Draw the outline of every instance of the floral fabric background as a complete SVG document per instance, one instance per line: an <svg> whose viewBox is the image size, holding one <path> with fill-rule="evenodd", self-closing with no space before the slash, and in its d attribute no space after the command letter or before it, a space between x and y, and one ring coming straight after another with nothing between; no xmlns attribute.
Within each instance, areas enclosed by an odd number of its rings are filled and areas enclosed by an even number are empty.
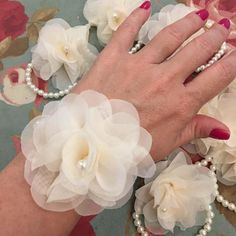
<svg viewBox="0 0 236 236"><path fill-rule="evenodd" d="M34 45L37 40L39 30L47 21L56 17L64 18L70 25L82 24L86 22L82 13L85 0L26 0L18 1L0 0L0 169L3 169L20 150L20 142L19 137L22 130L31 119L40 113L45 102L39 97L29 90L25 83L24 77L26 64L31 60L30 48ZM71 234L71 236L79 235L84 236L111 236L136 235L135 232L131 215L133 211L133 199L121 209L105 211L101 214L95 217L82 217ZM236 0L178 0L180 2L200 8L208 8L212 19L218 20L224 17L230 18L232 22L232 30L229 39L229 43L236 47ZM223 209L217 205L215 209L216 217L213 225L213 229L210 235L219 236L232 236L236 235L236 218L235 214ZM221 192L230 200L236 202L234 191L234 187L222 187ZM153 7L155 12L159 9L168 4L177 2L173 0L163 0L159 1L153 1ZM197 234L197 227L185 232L175 230L175 235L189 236ZM47 90L47 84L39 78L36 77L32 80L42 89ZM95 32L93 32L89 40L101 50L101 46L98 45ZM137 186L141 184L139 180Z"/></svg>

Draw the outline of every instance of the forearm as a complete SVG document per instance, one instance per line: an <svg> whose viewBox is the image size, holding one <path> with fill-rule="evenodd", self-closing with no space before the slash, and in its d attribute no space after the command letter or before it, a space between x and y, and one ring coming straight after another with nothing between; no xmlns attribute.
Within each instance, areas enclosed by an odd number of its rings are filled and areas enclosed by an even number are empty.
<svg viewBox="0 0 236 236"><path fill-rule="evenodd" d="M78 214L73 211L69 211L61 213L46 211L36 205L31 196L30 187L26 182L23 175L25 161L22 152L0 173L0 212L1 234L2 235L12 236L17 234L23 236L60 236L68 236L71 231L78 221L79 217Z"/></svg>

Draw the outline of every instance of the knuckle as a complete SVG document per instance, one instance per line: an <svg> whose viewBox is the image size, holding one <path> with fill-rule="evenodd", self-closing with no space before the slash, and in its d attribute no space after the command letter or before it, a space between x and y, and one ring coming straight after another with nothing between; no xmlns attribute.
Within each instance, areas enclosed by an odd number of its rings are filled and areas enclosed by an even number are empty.
<svg viewBox="0 0 236 236"><path fill-rule="evenodd" d="M209 55L209 57L213 55L215 53L215 49L214 44L209 38L207 39L204 37L200 37L196 39L195 43L196 45L199 50L199 52L203 51L206 52L207 55Z"/></svg>
<svg viewBox="0 0 236 236"><path fill-rule="evenodd" d="M172 24L174 25L171 25L165 29L164 30L169 37L171 37L171 40L177 43L178 44L182 44L183 40L184 40L184 36L183 33L180 33L183 31L179 30L179 29L176 24Z"/></svg>

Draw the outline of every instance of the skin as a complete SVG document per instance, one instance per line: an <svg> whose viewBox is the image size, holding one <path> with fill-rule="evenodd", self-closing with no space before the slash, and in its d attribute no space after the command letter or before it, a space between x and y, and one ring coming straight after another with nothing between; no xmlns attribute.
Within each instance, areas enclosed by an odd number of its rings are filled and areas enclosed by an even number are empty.
<svg viewBox="0 0 236 236"><path fill-rule="evenodd" d="M78 93L84 90L91 89L97 90L110 98L117 98L126 100L134 104L139 112L142 126L148 130L153 136L152 155L155 160L159 160L163 158L175 148L199 137L208 137L212 129L219 128L228 131L227 127L220 122L209 117L196 115L202 105L215 96L233 81L236 76L236 69L234 65L236 60L236 51L232 52L188 83L186 80L196 68L208 60L227 38L229 31L221 25L217 24L209 31L193 41L172 57L167 60L185 40L205 24L198 15L192 13L181 20L160 32L145 48L135 55L131 55L127 53L136 37L138 31L149 16L150 10L139 9L135 10L119 28L109 44L99 56L95 64L89 72L81 81L74 92ZM64 236L68 235L80 217L72 211L61 213L48 212L36 206L31 197L29 187L24 180L23 175L24 157L20 153L0 174L0 212L1 234L11 236L18 234L22 236L47 236L51 235Z"/></svg>

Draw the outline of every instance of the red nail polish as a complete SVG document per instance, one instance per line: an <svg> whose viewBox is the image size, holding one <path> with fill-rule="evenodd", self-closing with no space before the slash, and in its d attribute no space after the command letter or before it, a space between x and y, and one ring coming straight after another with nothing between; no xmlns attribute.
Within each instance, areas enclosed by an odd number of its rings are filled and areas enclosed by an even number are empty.
<svg viewBox="0 0 236 236"><path fill-rule="evenodd" d="M230 138L230 134L229 131L221 129L214 129L210 132L209 137L216 139L223 140L228 140Z"/></svg>
<svg viewBox="0 0 236 236"><path fill-rule="evenodd" d="M139 7L142 9L146 10L150 9L151 5L151 1L146 1Z"/></svg>
<svg viewBox="0 0 236 236"><path fill-rule="evenodd" d="M230 20L228 18L225 18L221 19L218 23L223 26L227 29L230 29L230 24L231 26Z"/></svg>
<svg viewBox="0 0 236 236"><path fill-rule="evenodd" d="M200 10L195 13L204 21L209 17L209 13L208 10L204 9Z"/></svg>

